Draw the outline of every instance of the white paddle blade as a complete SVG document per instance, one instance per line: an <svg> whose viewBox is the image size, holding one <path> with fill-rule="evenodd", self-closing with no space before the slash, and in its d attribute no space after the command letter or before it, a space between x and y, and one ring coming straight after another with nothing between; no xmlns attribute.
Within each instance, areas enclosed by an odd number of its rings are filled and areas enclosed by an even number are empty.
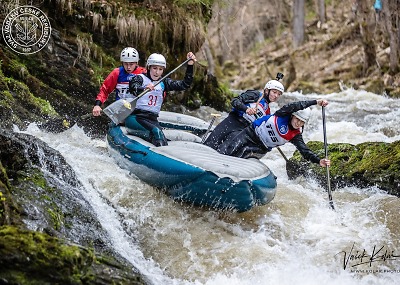
<svg viewBox="0 0 400 285"><path fill-rule="evenodd" d="M135 108L136 104L136 98L129 98L125 99L121 99L114 102L105 108L103 110L104 113L117 125L121 123L132 113Z"/></svg>

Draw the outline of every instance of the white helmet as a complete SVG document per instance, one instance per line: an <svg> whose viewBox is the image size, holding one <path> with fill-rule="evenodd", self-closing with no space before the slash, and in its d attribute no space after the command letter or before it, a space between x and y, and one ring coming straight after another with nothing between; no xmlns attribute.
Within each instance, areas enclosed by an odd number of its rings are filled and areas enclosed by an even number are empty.
<svg viewBox="0 0 400 285"><path fill-rule="evenodd" d="M135 49L131 47L126 47L121 51L120 60L122 62L139 62L139 55L136 49Z"/></svg>
<svg viewBox="0 0 400 285"><path fill-rule="evenodd" d="M165 68L166 68L166 60L164 56L160 54L156 53L154 53L150 55L147 60L146 66L150 66L155 65L161 66Z"/></svg>
<svg viewBox="0 0 400 285"><path fill-rule="evenodd" d="M267 89L275 89L283 93L284 91L284 87L282 83L276 80L271 80L267 82L264 88L264 90Z"/></svg>
<svg viewBox="0 0 400 285"><path fill-rule="evenodd" d="M311 110L309 108L305 108L307 109L300 110L293 113L294 117L295 116L302 121L306 123L307 123L311 115Z"/></svg>

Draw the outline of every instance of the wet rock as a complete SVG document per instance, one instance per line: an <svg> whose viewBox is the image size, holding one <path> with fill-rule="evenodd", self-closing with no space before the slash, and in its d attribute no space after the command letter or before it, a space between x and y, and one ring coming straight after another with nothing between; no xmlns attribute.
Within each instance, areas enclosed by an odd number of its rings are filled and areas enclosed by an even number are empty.
<svg viewBox="0 0 400 285"><path fill-rule="evenodd" d="M112 284L114 280L119 280L123 284L145 284L140 275L133 272L130 264L110 247L111 242L106 231L102 227L95 214L93 209L80 192L82 185L73 170L59 153L34 137L29 135L0 129L0 269L0 280L9 284L34 284L20 281L19 276L36 284Z"/></svg>
<svg viewBox="0 0 400 285"><path fill-rule="evenodd" d="M136 285L141 284L145 284L140 276L132 273L132 269L101 255L96 255L93 249L83 247L76 244L69 243L55 237L50 236L44 233L20 229L12 226L2 226L0 229L0 266L2 269L0 272L0 279L2 284L100 284L132 284Z"/></svg>
<svg viewBox="0 0 400 285"><path fill-rule="evenodd" d="M332 189L336 189L341 187L354 185L362 188L376 186L390 194L395 195L400 197L400 140L392 143L376 142L368 142L355 145L343 143L330 144L328 147L328 155L331 160L330 175ZM326 186L327 181L326 174L326 169L316 164L308 162L303 159L297 150L287 165L287 171L289 179L293 179L301 175L312 177L319 181L322 185ZM324 157L324 147L322 142L310 142L306 144L321 157Z"/></svg>

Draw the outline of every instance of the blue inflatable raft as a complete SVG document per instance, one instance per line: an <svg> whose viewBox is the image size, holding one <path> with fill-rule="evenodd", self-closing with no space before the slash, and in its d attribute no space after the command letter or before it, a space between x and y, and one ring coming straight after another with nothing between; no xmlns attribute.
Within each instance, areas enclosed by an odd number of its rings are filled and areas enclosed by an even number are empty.
<svg viewBox="0 0 400 285"><path fill-rule="evenodd" d="M126 169L143 181L153 186L163 190L174 199L197 206L201 206L209 208L242 212L247 211L255 206L267 204L274 198L277 184L276 178L266 165L256 159L243 159L220 154L213 149L200 143L202 139L193 133L205 132L208 124L201 120L187 115L165 112L160 117L161 124L175 129L165 129L164 133L169 141L169 146L156 147L150 143L138 137L128 134L124 126L111 126L107 135L108 148L110 153L121 167ZM177 120L171 118L181 118L186 116L183 121L188 122L189 117L193 118L195 124L189 125L182 124ZM169 118L162 120L163 116Z"/></svg>

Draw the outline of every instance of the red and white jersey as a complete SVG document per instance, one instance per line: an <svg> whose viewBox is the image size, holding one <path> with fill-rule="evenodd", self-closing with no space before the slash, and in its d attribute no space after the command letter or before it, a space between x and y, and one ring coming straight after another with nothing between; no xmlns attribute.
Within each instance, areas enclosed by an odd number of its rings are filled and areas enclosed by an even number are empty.
<svg viewBox="0 0 400 285"><path fill-rule="evenodd" d="M253 125L256 133L265 146L271 148L283 145L287 142L291 140L294 136L300 133L300 130L294 129L289 128L291 116L279 117L272 115L268 115L254 121Z"/></svg>
<svg viewBox="0 0 400 285"><path fill-rule="evenodd" d="M127 73L122 65L121 67L114 69L107 77L104 81L96 98L96 99L104 103L108 98L109 94L115 90L116 92L116 99L127 98L134 98L134 96L129 93L129 80L137 74L143 73L147 70L139 66L131 73Z"/></svg>

